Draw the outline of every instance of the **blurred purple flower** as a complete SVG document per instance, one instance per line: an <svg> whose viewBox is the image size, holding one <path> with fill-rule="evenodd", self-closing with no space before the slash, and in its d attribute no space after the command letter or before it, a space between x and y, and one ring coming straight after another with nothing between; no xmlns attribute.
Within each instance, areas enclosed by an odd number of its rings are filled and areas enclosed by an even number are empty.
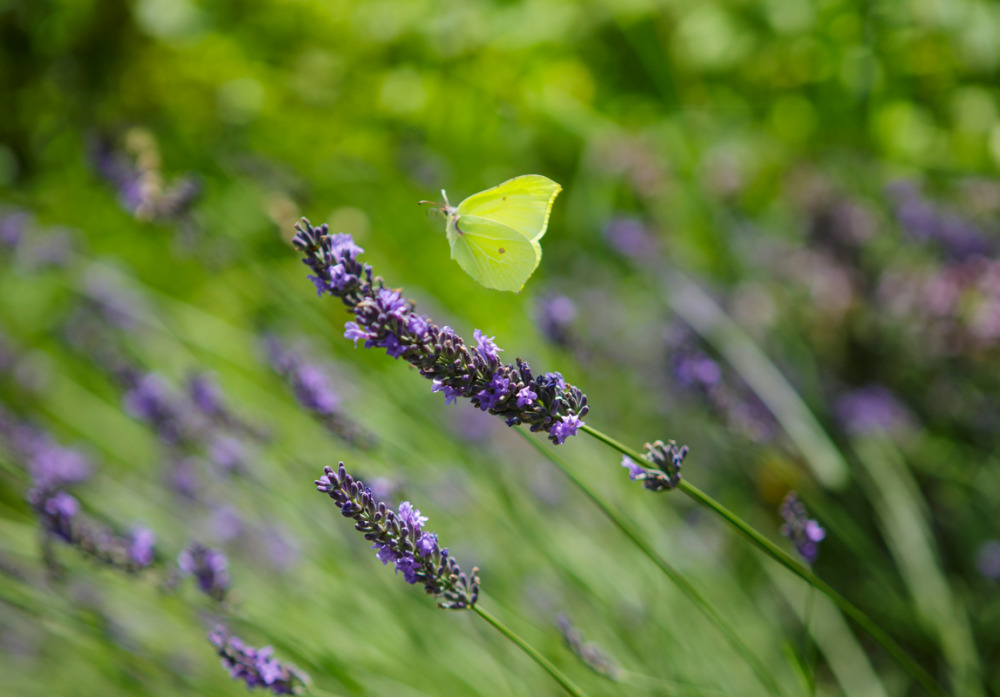
<svg viewBox="0 0 1000 697"><path fill-rule="evenodd" d="M559 614L557 618L557 624L568 647L584 664L594 671L614 681L619 680L621 676L619 667L615 665L611 658L598 644L591 642L585 642L582 634L570 621L566 616Z"/></svg>
<svg viewBox="0 0 1000 697"><path fill-rule="evenodd" d="M190 437L183 408L170 392L165 379L154 373L126 376L130 386L124 397L125 409L130 415L151 425L163 442L172 445Z"/></svg>
<svg viewBox="0 0 1000 697"><path fill-rule="evenodd" d="M976 562L977 569L983 577L996 581L1000 581L1000 541L991 539L983 543L978 550Z"/></svg>
<svg viewBox="0 0 1000 697"><path fill-rule="evenodd" d="M287 384L291 386L300 405L315 415L320 422L331 432L358 447L362 449L371 449L377 443L374 435L339 411L339 398L326 371L322 366L311 362L302 356L300 352L288 346L273 334L266 334L263 341L268 361L274 371L283 377Z"/></svg>
<svg viewBox="0 0 1000 697"><path fill-rule="evenodd" d="M241 440L230 435L220 434L213 437L209 445L209 458L223 471L231 474L245 470L246 452Z"/></svg>
<svg viewBox="0 0 1000 697"><path fill-rule="evenodd" d="M16 248L22 239L26 231L33 225L34 217L30 212L21 209L14 208L10 209L0 209L0 247L6 247L12 249Z"/></svg>
<svg viewBox="0 0 1000 697"><path fill-rule="evenodd" d="M235 636L230 635L224 627L218 626L208 636L209 640L216 649L221 659L223 668L227 670L231 678L245 682L248 688L261 687L266 688L276 695L299 694L309 681L308 676L291 664L278 662L273 656L273 648L268 646L257 649L246 646L242 640Z"/></svg>
<svg viewBox="0 0 1000 697"><path fill-rule="evenodd" d="M848 434L859 435L881 430L890 431L906 425L909 421L908 412L901 402L886 388L880 385L870 385L850 391L840 397L834 405L834 413L838 421Z"/></svg>
<svg viewBox="0 0 1000 697"><path fill-rule="evenodd" d="M643 222L633 217L618 217L610 220L605 226L603 232L605 238L613 249L619 253L636 261L644 262L657 255L658 251L656 242Z"/></svg>
<svg viewBox="0 0 1000 697"><path fill-rule="evenodd" d="M687 387L712 387L720 382L722 375L721 369L718 363L702 352L694 351L689 353L677 352L673 367L673 373L678 382Z"/></svg>
<svg viewBox="0 0 1000 697"><path fill-rule="evenodd" d="M133 573L150 566L155 558L154 546L155 538L152 532L143 528L137 528L128 534L122 535L107 526L103 526L83 515L78 499L64 491L36 487L29 490L27 498L46 533L76 548L85 554L108 565Z"/></svg>
<svg viewBox="0 0 1000 697"><path fill-rule="evenodd" d="M229 590L230 582L228 571L228 561L226 557L221 551L208 548L198 543L190 543L179 555L177 561L178 568L183 574L194 576L201 591L215 600L220 602L224 600Z"/></svg>
<svg viewBox="0 0 1000 697"><path fill-rule="evenodd" d="M925 198L919 186L915 182L899 181L889 185L887 191L894 204L894 212L901 227L915 239L936 242L952 258L962 260L973 256L989 254L992 250L992 245L979 226L974 222L952 211L942 208Z"/></svg>
<svg viewBox="0 0 1000 697"><path fill-rule="evenodd" d="M779 509L780 514L784 522L780 530L782 535L792 541L797 551L807 564L813 564L818 557L819 543L826 537L826 531L814 520L808 518L808 513L803 503L799 500L796 492L791 491L786 496Z"/></svg>
<svg viewBox="0 0 1000 697"><path fill-rule="evenodd" d="M305 408L320 414L330 414L337 410L339 400L327 377L317 366L308 364L300 364L292 380L295 393L298 400Z"/></svg>
<svg viewBox="0 0 1000 697"><path fill-rule="evenodd" d="M154 546L155 542L155 534L152 530L143 527L139 527L132 530L130 537L129 557L139 566L144 567L150 566L153 563L155 556Z"/></svg>
<svg viewBox="0 0 1000 697"><path fill-rule="evenodd" d="M197 373L191 375L188 380L188 393L193 403L204 413L208 415L218 414L222 410L221 391L217 383L208 373Z"/></svg>
<svg viewBox="0 0 1000 697"><path fill-rule="evenodd" d="M32 479L33 485L41 489L50 490L85 481L90 477L94 469L93 461L80 451L57 444L48 433L32 425L20 421L0 408L0 443L22 462Z"/></svg>
<svg viewBox="0 0 1000 697"><path fill-rule="evenodd" d="M227 506L222 506L214 509L209 519L209 525L213 537L222 542L227 542L237 537L243 532L244 526L243 520L239 514L234 508Z"/></svg>
<svg viewBox="0 0 1000 697"><path fill-rule="evenodd" d="M174 180L170 186L165 186L159 165L160 157L156 143L151 135L136 130L130 133L130 150L135 151L131 154L115 148L111 141L105 138L93 138L90 149L90 159L97 173L117 191L120 205L137 219L163 221L183 219L201 194L200 179L190 174Z"/></svg>
<svg viewBox="0 0 1000 697"><path fill-rule="evenodd" d="M263 529L262 535L268 556L274 567L280 571L288 571L294 568L301 557L301 544L293 534L285 528L276 526L269 526Z"/></svg>
<svg viewBox="0 0 1000 697"><path fill-rule="evenodd" d="M571 344L571 326L577 314L576 304L568 297L558 294L549 294L540 299L535 305L535 317L540 331L549 341L558 346L567 347Z"/></svg>

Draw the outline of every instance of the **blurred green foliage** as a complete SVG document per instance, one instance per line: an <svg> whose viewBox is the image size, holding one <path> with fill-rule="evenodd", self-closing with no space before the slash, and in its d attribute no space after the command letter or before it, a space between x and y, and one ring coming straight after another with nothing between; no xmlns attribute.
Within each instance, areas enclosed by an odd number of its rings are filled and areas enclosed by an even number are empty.
<svg viewBox="0 0 1000 697"><path fill-rule="evenodd" d="M593 694L761 694L759 683L703 617L517 436L467 404L449 407L408 367L342 339L345 314L334 301L317 298L289 241L300 215L354 236L377 272L437 321L470 338L477 327L540 370L559 370L591 398L588 422L631 444L670 437L693 447L684 474L770 536L778 537L777 505L790 488L798 489L828 532L815 570L871 614L956 695L1000 694L999 531L997 326L1000 133L1000 5L984 0L768 0L764 2L309 0L0 0L0 204L34 214L17 245L0 249L1 401L5 408L92 452L98 475L76 492L87 512L121 527L141 520L158 533L159 569L133 579L57 546L61 580L45 575L22 462L0 456L0 665L9 695L240 694L204 640L216 610L188 584L171 596L159 584L188 539L208 540L230 554L235 597L229 623L251 645L269 644L312 676L316 695L557 694L558 686L475 616L443 612L380 563L310 482L341 458L358 476L393 478L463 565L482 568L484 603ZM557 451L629 515L769 665L788 694L805 692L796 675L816 670L816 694L917 695L897 665L820 601L679 495L653 496L628 482L615 454L581 435ZM66 341L66 324L93 291L96 278L142 308L138 323L118 339L135 364L179 386L194 369L213 372L237 412L271 432L241 476L206 477L197 500L181 500L162 481L170 457L151 429L122 410L122 390L97 360ZM452 201L529 171L561 182L539 270L521 295L485 291L449 260L442 225L415 204L446 188ZM264 330L305 341L314 360L331 362L343 410L381 441L374 452L361 452L312 421L266 364L259 340ZM145 215L99 173L99 142L144 171L160 193L191 175L202 192L190 211ZM740 362L741 342L725 331L691 331L679 283L700 284L764 355L764 363ZM838 416L841 397L873 383L891 389L898 418L874 433ZM619 685L587 671L562 644L554 619L562 611L627 672ZM984 244L975 254L949 254L949 238L914 232L919 216L960 217ZM553 292L576 304L563 341L552 344L533 321ZM695 351L719 365L724 389L685 389L677 361ZM637 223L654 252L632 259L615 251L615 224ZM827 447L846 470L838 484L816 480L811 455ZM291 566L268 561L266 538L280 533L296 551ZM769 365L802 400L776 398ZM218 532L220 506L241 521L236 534ZM901 179L919 189L912 199L886 188Z"/></svg>

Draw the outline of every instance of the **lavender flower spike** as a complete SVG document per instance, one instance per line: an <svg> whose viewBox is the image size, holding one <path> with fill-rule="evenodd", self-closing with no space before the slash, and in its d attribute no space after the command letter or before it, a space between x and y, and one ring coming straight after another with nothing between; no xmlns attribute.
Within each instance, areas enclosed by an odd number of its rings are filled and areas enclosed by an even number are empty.
<svg viewBox="0 0 1000 697"><path fill-rule="evenodd" d="M197 580L200 590L215 600L221 602L225 599L230 587L230 580L228 572L228 561L224 553L218 550L205 547L198 543L191 543L179 554L177 562L181 574L194 576Z"/></svg>
<svg viewBox="0 0 1000 697"><path fill-rule="evenodd" d="M411 584L422 583L427 593L436 596L440 609L466 609L474 606L478 598L479 586L478 570L474 567L470 577L463 573L455 560L449 556L448 549L439 548L436 534L423 531L422 527L428 520L408 502L403 502L396 513L385 504L376 500L370 489L347 473L342 461L337 472L328 465L324 470L324 475L315 482L318 491L328 494L339 506L343 515L356 520L355 529L364 533L365 539L373 542L379 559L385 564L393 560L397 571L402 572L406 581Z"/></svg>
<svg viewBox="0 0 1000 697"><path fill-rule="evenodd" d="M100 525L82 513L77 499L65 491L35 486L28 491L27 498L39 519L42 528L50 538L57 538L101 562L129 573L136 573L152 565L155 560L155 534L146 528L136 528L127 534L120 534L108 527Z"/></svg>
<svg viewBox="0 0 1000 697"><path fill-rule="evenodd" d="M258 649L247 647L240 638L232 635L222 626L217 626L207 637L216 649L223 666L233 679L245 681L247 688L264 687L276 695L301 694L309 681L308 676L293 665L280 663L272 656L273 650L269 645Z"/></svg>
<svg viewBox="0 0 1000 697"><path fill-rule="evenodd" d="M654 491L670 490L676 488L681 480L681 465L689 450L687 446L678 447L675 441L670 440L666 444L658 440L651 444L647 442L644 446L648 452L643 456L645 461L652 464L653 468L646 468L636 463L627 456L623 456L621 465L629 470L630 479L634 481L642 481L644 488Z"/></svg>
<svg viewBox="0 0 1000 697"><path fill-rule="evenodd" d="M471 348L448 327L438 327L426 317L416 313L414 303L403 298L398 291L387 288L382 278L373 275L371 266L356 260L362 251L347 234L330 235L325 224L314 229L304 218L292 243L305 255L303 261L314 273L310 278L320 292L339 297L356 319L346 324L345 337L356 343L363 340L366 348L385 348L389 356L403 359L415 366L424 377L433 381L433 391L443 392L448 403L462 396L482 410L501 417L510 426L525 424L534 432L545 430L556 445L575 434L588 410L586 396L555 372L535 376L526 362L517 358L513 364L501 364L498 346L480 330L475 331L476 346Z"/></svg>
<svg viewBox="0 0 1000 697"><path fill-rule="evenodd" d="M791 540L800 556L809 564L813 564L818 556L819 544L826 536L826 531L814 520L808 518L808 513L804 504L800 501L796 492L789 491L779 509L784 522L780 530L782 535Z"/></svg>

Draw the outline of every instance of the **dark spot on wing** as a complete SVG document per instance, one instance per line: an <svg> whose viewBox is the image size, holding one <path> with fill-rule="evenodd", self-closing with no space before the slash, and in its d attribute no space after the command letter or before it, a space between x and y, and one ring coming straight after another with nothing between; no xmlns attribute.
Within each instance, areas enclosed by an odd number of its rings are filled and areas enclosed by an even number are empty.
<svg viewBox="0 0 1000 697"><path fill-rule="evenodd" d="M503 254L506 252L505 248L501 247L498 248L498 252L499 254Z"/></svg>
<svg viewBox="0 0 1000 697"><path fill-rule="evenodd" d="M507 200L507 196L503 196L502 199L502 201L506 201Z"/></svg>

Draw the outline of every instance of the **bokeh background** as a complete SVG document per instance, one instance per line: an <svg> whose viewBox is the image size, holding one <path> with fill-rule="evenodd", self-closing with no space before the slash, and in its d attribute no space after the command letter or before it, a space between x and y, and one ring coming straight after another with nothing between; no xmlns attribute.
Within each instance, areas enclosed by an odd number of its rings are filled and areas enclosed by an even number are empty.
<svg viewBox="0 0 1000 697"><path fill-rule="evenodd" d="M464 568L480 567L485 605L592 694L756 695L763 689L717 631L556 470L500 422L465 403L450 407L408 366L343 339L343 307L316 294L290 241L299 216L354 236L375 270L438 322L470 338L476 327L539 370L557 370L589 395L588 423L635 447L661 437L691 446L684 476L779 541L779 503L794 488L827 532L814 570L868 612L955 695L1000 694L999 359L1000 247L1000 6L984 0L768 0L763 2L307 0L1 0L0 14L0 693L12 695L242 695L246 689L224 672L206 635L217 622L310 674L315 695L559 695L558 685L472 613L447 613L383 565L311 481L339 460L394 500L412 499ZM634 521L768 665L787 694L903 696L921 692L884 651L795 579L679 494L651 494L629 481L614 452L582 434L555 451ZM446 188L452 201L529 171L560 181L541 266L520 295L484 290L450 261L442 223L416 204ZM43 533L25 493L54 459L86 516L117 531L142 526L156 532L155 563L140 572L112 568ZM222 606L177 573L177 556L193 540L227 554L231 591ZM617 666L610 681L573 655L555 621L562 613Z"/></svg>

